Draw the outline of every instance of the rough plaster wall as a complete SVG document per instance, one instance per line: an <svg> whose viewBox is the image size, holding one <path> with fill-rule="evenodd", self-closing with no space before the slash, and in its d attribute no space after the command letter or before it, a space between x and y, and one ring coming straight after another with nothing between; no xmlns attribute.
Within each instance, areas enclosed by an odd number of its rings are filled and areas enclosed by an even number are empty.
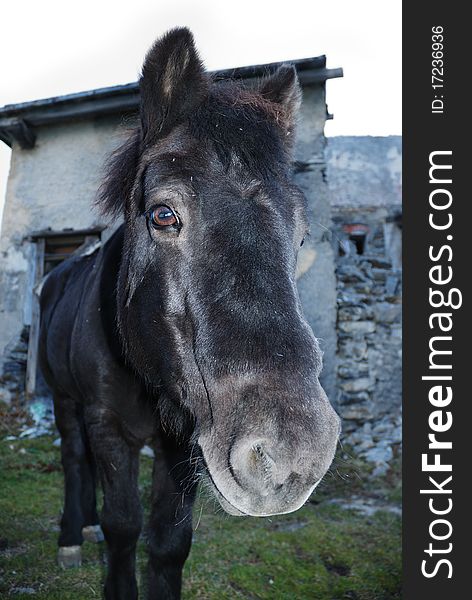
<svg viewBox="0 0 472 600"><path fill-rule="evenodd" d="M14 148L0 243L0 362L4 357L4 349L18 338L23 326L23 311L27 289L30 244L22 239L30 233L49 227L56 230L71 227L75 229L85 228L104 222L91 206L100 178L100 172L104 157L119 141L118 120L101 119L94 122L84 122L39 129L37 145L32 151ZM305 314L321 344L324 354L323 384L330 398L335 399L336 303L336 288L333 252L324 228L331 228L331 223L327 187L324 181L324 140L323 131L326 115L324 86L316 85L305 89L298 130L295 158L306 165L305 170L295 176L308 198L311 233L300 252L298 284Z"/></svg>
<svg viewBox="0 0 472 600"><path fill-rule="evenodd" d="M101 122L84 122L38 129L38 140L34 149L24 151L16 145L13 149L0 240L0 360L4 359L4 348L21 333L30 259L31 243L23 239L32 232L48 228L59 230L69 227L75 229L92 227L104 221L91 207L99 178L103 157L109 150L114 142L112 134L116 126L116 122L105 120Z"/></svg>
<svg viewBox="0 0 472 600"><path fill-rule="evenodd" d="M327 169L327 178L332 198L331 203L333 207L351 207L355 208L389 206L401 203L402 175L402 140L400 136L376 137L366 136L340 136L327 139L326 155Z"/></svg>
<svg viewBox="0 0 472 600"><path fill-rule="evenodd" d="M325 149L324 126L326 118L325 91L322 85L304 89L304 100L301 110L301 117L298 129L295 159L307 165L306 169L296 175L295 180L305 193L308 203L310 233L300 251L298 265L299 276L298 287L305 315L319 341L324 354L324 366L321 377L321 382L332 402L336 402L336 286L333 250L330 241L329 231L332 227L330 209L328 188L325 182Z"/></svg>

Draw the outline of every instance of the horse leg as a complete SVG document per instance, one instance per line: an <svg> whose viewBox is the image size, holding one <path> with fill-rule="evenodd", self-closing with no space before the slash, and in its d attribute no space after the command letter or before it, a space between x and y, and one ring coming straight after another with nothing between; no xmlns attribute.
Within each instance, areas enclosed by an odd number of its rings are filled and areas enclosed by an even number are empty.
<svg viewBox="0 0 472 600"><path fill-rule="evenodd" d="M82 475L86 465L86 451L80 424L79 407L73 399L67 396L55 394L54 398L55 420L61 436L61 456L64 475L64 507L60 525L58 563L62 568L80 566L81 562L81 545L83 541L82 530L84 519L81 500L82 490Z"/></svg>
<svg viewBox="0 0 472 600"><path fill-rule="evenodd" d="M96 507L96 468L95 459L93 455L87 433L84 425L83 436L85 442L86 452L86 463L83 470L82 477L82 486L81 503L83 512L84 522L82 533L85 541L96 543L104 541L103 533L99 523L99 519Z"/></svg>
<svg viewBox="0 0 472 600"><path fill-rule="evenodd" d="M96 462L104 496L103 507L100 521L108 549L108 571L105 583L105 599L110 600L136 600L138 595L135 573L135 560L136 546L142 526L142 511L138 488L139 454L140 446L125 438L117 417L109 412L102 410L101 414L87 415L87 429Z"/></svg>
<svg viewBox="0 0 472 600"><path fill-rule="evenodd" d="M190 550L192 538L192 508L195 497L197 484L195 474L195 468L191 460L191 447L187 445L182 446L163 434L153 443L156 454L153 471L151 510L148 537L149 558L148 573L148 600L175 600L180 598L182 571Z"/></svg>

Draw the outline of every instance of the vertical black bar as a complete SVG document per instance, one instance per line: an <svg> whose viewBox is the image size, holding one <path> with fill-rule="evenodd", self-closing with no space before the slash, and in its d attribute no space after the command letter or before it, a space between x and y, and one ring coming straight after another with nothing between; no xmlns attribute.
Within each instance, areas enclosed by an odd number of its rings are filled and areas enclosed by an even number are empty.
<svg viewBox="0 0 472 600"><path fill-rule="evenodd" d="M472 375L471 325L469 296L472 248L472 197L466 178L472 171L472 150L465 148L465 138L471 131L469 91L470 83L472 30L465 15L466 4L433 0L426 3L405 2L403 8L403 60L404 82L403 92L404 198L404 413L404 541L404 599L409 600L461 599L472 596L469 581L472 572L470 542L472 532L470 511L472 507L472 427L470 412L472 401L468 374ZM422 467L422 454L430 466L436 459L442 465L451 465L452 471L429 471ZM434 434L437 442L452 442L452 448L427 448L433 442L428 436ZM458 308L431 305L441 303L440 292ZM452 350L452 354L431 354L430 343L435 350ZM452 400L447 404L447 386L452 394ZM447 168L430 169L433 163ZM430 368L430 359L440 368Z"/></svg>

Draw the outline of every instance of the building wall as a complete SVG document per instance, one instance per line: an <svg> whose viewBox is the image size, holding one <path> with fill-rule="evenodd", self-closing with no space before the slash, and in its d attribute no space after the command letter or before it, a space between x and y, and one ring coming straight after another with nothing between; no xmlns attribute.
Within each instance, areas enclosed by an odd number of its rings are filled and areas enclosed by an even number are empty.
<svg viewBox="0 0 472 600"><path fill-rule="evenodd" d="M60 125L37 129L37 145L30 151L14 146L0 241L0 362L0 374L6 369L16 372L16 381L24 371L25 331L25 310L31 290L32 244L24 239L33 231L47 229L60 230L64 228L81 229L103 224L103 218L91 207L98 186L104 157L120 140L120 119L106 118ZM298 282L304 309L325 354L325 364L322 381L329 395L335 397L336 375L335 361L336 347L336 284L334 272L334 253L325 229L331 227L328 191L323 175L324 161L324 139L323 132L326 115L324 84L304 87L304 96L299 123L295 157L299 165L295 180L307 194L312 232L301 250L298 275Z"/></svg>
<svg viewBox="0 0 472 600"><path fill-rule="evenodd" d="M113 145L112 134L117 124L109 121L84 122L38 129L38 140L34 149L24 150L17 146L13 148L0 240L0 354L5 360L5 348L15 343L27 318L25 314L28 298L31 293L32 280L33 246L26 238L31 232L44 229L61 230L65 228L80 229L92 227L103 220L92 209L92 202L99 179L100 167L104 156Z"/></svg>
<svg viewBox="0 0 472 600"><path fill-rule="evenodd" d="M336 284L333 248L331 242L329 232L332 226L329 190L325 179L325 147L324 126L326 119L325 86L317 86L305 90L298 131L295 158L298 163L294 180L303 190L307 198L310 233L299 252L297 283L305 315L319 341L323 354L324 367L321 376L321 382L329 398L336 403Z"/></svg>
<svg viewBox="0 0 472 600"><path fill-rule="evenodd" d="M331 195L331 205L334 210L338 207L356 209L365 208L401 206L402 176L402 144L400 136L375 137L371 136L338 136L328 139L326 152L327 172L327 178Z"/></svg>
<svg viewBox="0 0 472 600"><path fill-rule="evenodd" d="M401 293L402 269L401 242L401 138L342 137L329 139L327 146L327 177L331 195L333 226L336 254L338 344L337 348L338 408L343 418L344 435L360 454L375 463L379 473L385 471L401 441L402 366ZM365 236L358 236L363 229Z"/></svg>

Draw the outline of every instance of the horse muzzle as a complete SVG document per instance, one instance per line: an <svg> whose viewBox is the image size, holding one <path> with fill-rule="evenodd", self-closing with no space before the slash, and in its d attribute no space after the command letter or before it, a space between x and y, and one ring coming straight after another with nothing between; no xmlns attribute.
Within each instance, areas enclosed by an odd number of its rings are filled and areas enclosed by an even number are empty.
<svg viewBox="0 0 472 600"><path fill-rule="evenodd" d="M340 430L340 420L331 405L327 402L323 419L308 420L294 428L293 423L287 423L285 429L274 427L268 422L262 431L253 431L244 435L231 435L226 437L233 440L229 447L211 435L201 435L199 441L204 457L211 486L222 507L229 513L235 515L266 516L289 513L298 510L307 500L327 471L334 457Z"/></svg>

